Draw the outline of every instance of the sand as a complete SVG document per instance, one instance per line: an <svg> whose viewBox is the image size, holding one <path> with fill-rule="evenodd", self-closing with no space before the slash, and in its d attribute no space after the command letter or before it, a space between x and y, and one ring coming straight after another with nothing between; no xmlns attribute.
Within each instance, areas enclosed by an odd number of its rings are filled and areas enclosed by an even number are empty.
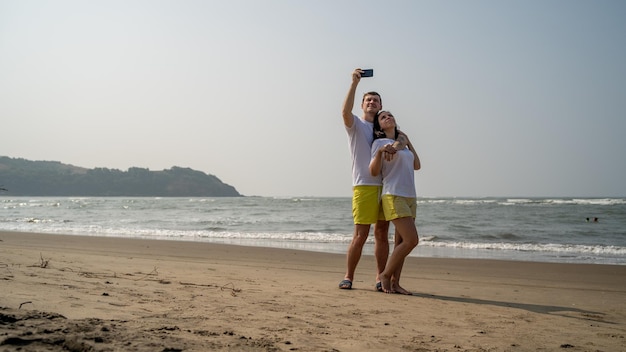
<svg viewBox="0 0 626 352"><path fill-rule="evenodd" d="M344 274L345 255L188 242L89 237L66 235L0 232L0 351L427 351L626 351L626 266L565 264L434 258L409 258L405 264L402 281L404 287L414 292L413 296L379 293L374 290L375 258L365 255L361 260L352 290L340 290L337 286Z"/></svg>

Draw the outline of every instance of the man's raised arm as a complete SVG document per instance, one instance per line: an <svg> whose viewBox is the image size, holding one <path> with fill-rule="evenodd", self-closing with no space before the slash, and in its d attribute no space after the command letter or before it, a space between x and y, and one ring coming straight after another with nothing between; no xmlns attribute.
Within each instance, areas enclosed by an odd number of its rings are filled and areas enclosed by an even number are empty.
<svg viewBox="0 0 626 352"><path fill-rule="evenodd" d="M352 74L352 80L350 88L348 92L344 101L343 109L342 110L342 114L345 126L349 128L352 127L353 121L354 123L352 110L354 105L356 90L361 78L361 69L355 69Z"/></svg>

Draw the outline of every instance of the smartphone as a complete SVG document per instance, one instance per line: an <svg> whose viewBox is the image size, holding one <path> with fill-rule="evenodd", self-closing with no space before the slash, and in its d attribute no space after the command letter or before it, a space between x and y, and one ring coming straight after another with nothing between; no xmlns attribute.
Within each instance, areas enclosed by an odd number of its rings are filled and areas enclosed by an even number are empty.
<svg viewBox="0 0 626 352"><path fill-rule="evenodd" d="M361 75L362 79L364 77L373 77L373 69L363 69Z"/></svg>

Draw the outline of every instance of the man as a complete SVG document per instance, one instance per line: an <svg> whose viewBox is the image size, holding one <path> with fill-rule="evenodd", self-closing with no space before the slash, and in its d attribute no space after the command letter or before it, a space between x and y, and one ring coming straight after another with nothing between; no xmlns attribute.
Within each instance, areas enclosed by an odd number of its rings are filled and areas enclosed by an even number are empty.
<svg viewBox="0 0 626 352"><path fill-rule="evenodd" d="M361 78L362 69L355 69L352 74L352 83L344 102L342 113L344 124L348 134L352 161L353 191L352 206L354 222L354 231L353 238L347 252L347 270L344 278L338 286L342 289L351 289L355 271L361 256L363 247L368 237L371 224L375 224L374 230L375 240L375 255L377 266L376 286L377 290L382 291L379 274L383 272L389 255L388 233L389 223L383 220L379 220L380 194L382 182L380 175L376 177L370 175L369 168L373 138L373 122L376 115L382 108L381 96L375 92L369 92L364 94L361 105L363 112L362 117L358 117L352 113L355 97L356 89ZM384 146L387 157L391 157L402 144L391 146Z"/></svg>

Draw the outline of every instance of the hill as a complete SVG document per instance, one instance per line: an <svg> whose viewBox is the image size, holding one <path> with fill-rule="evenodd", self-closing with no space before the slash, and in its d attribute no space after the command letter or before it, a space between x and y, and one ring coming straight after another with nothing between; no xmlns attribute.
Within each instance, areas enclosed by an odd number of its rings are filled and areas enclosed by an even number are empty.
<svg viewBox="0 0 626 352"><path fill-rule="evenodd" d="M234 187L224 183L215 176L188 168L176 167L167 170L157 171L142 168L132 167L125 171L115 169L101 168L89 169L61 163L56 161L30 161L25 159L0 156L0 187L5 189L4 195L19 196L138 196L187 197L234 197L241 196Z"/></svg>

